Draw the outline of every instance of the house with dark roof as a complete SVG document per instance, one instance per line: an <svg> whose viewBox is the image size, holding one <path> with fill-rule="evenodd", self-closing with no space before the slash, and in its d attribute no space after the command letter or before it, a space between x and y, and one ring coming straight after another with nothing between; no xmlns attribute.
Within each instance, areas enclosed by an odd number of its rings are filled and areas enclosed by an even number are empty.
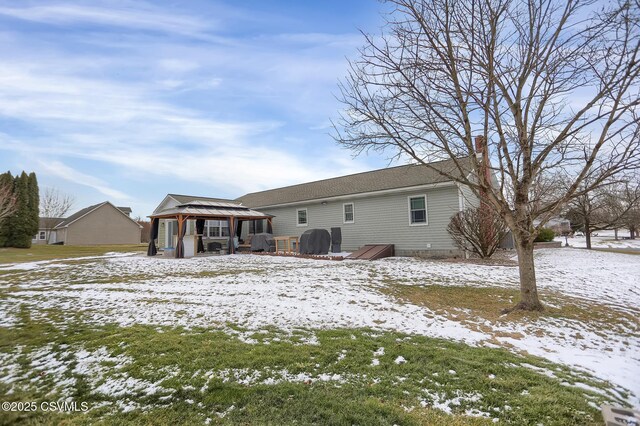
<svg viewBox="0 0 640 426"><path fill-rule="evenodd" d="M394 244L396 255L419 255L444 256L457 254L458 250L447 232L447 227L453 215L466 207L479 204L470 190L445 177L440 171L452 174L471 173L471 160L460 159L456 161L448 160L431 163L432 169L421 165L404 165L247 194L235 200L249 207L273 216L272 223L274 235L285 235L298 236L308 229L341 227L342 250L353 251L367 244Z"/></svg>
<svg viewBox="0 0 640 426"><path fill-rule="evenodd" d="M431 163L432 168L421 165L405 165L338 177L246 194L234 200L224 200L213 198L168 194L155 211L154 215L169 208L195 200L229 202L234 202L271 216L272 233L276 236L299 236L306 230L319 228L329 230L336 227L341 228L343 250L354 251L368 244L393 244L397 255L449 256L460 253L447 232L447 227L453 215L467 207L478 205L478 200L469 189L447 178L443 174L468 174L472 172L472 162L469 158ZM158 241L159 247L173 247L178 233L176 223L161 220ZM218 221L207 225L206 235L224 237L229 235L227 221ZM248 233L259 233L266 229L264 224L257 221L241 229L241 238L246 239ZM191 224L186 235L194 233Z"/></svg>
<svg viewBox="0 0 640 426"><path fill-rule="evenodd" d="M46 235L47 229L45 229L45 242L48 237L50 243L63 243L67 245L92 245L115 244L139 244L141 240L141 226L129 216L130 208L126 207L117 207L106 201L82 209L66 218L62 219L54 226L50 237ZM48 228L45 218L41 218L41 224ZM39 237L44 229L40 229L38 236Z"/></svg>

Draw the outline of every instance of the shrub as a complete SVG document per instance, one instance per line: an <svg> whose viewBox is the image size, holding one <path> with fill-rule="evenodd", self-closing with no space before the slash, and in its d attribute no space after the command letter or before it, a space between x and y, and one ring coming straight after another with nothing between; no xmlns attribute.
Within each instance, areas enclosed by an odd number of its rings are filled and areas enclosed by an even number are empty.
<svg viewBox="0 0 640 426"><path fill-rule="evenodd" d="M460 212L452 217L447 229L455 244L461 249L472 252L483 258L487 258L491 256L499 246L501 241L507 233L506 225L499 215L493 210L487 206L483 206L476 208L470 208Z"/></svg>
<svg viewBox="0 0 640 426"><path fill-rule="evenodd" d="M541 228L539 231L538 235L535 240L535 242L548 242L553 241L554 237L555 237L555 233L552 229L548 228Z"/></svg>

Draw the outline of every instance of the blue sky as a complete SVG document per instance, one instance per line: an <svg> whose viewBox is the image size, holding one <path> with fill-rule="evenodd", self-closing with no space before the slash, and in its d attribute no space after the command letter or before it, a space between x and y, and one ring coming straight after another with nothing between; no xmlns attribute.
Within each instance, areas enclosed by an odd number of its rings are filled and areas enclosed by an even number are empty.
<svg viewBox="0 0 640 426"><path fill-rule="evenodd" d="M74 210L105 200L133 207L134 215L147 216L168 192L234 198L246 193L387 166L386 158L357 157L337 146L329 134L329 119L335 118L341 106L335 99L338 80L346 74L347 57L354 58L363 40L358 31L377 32L383 23L383 5L373 0L325 1L126 1L0 1L0 170L37 172L41 188L54 187L75 197Z"/></svg>

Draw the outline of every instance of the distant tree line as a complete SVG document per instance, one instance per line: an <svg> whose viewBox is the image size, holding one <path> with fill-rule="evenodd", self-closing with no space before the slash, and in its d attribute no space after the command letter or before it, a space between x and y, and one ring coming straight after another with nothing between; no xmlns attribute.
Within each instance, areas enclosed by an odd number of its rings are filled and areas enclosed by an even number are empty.
<svg viewBox="0 0 640 426"><path fill-rule="evenodd" d="M35 173L28 174L24 171L19 175L14 176L9 172L0 175L0 211L4 212L4 216L0 214L0 247L30 248L33 236L39 231L39 192L37 179Z"/></svg>
<svg viewBox="0 0 640 426"><path fill-rule="evenodd" d="M587 248L591 248L591 236L593 232L608 229L614 229L618 239L618 229L624 229L628 231L630 240L637 238L640 227L640 175L636 174L601 186L586 192L569 203L564 216L571 221L572 231L584 232L586 239Z"/></svg>

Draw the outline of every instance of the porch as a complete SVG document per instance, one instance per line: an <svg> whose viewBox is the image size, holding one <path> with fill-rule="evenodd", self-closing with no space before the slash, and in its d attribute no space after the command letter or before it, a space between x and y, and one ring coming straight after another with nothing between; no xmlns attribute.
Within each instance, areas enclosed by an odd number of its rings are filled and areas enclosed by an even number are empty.
<svg viewBox="0 0 640 426"><path fill-rule="evenodd" d="M272 216L251 209L240 204L227 202L194 200L162 211L150 216L151 222L150 241L147 252L148 256L155 256L158 250L156 246L160 219L172 220L176 225L175 258L190 257L207 252L208 248L215 247L218 253L231 254L236 253L242 233L243 223L253 221L266 221L266 228L268 233L272 232ZM222 235L222 231L212 239L208 231L205 235L205 225L208 221L225 222L228 235ZM195 223L195 233L187 236L187 225L191 220Z"/></svg>

